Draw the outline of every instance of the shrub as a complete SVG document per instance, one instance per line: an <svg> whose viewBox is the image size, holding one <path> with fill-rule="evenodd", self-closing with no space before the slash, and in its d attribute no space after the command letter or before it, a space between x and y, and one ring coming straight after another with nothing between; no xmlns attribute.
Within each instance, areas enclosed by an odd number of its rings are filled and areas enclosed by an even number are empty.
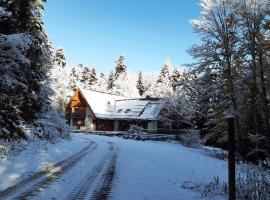
<svg viewBox="0 0 270 200"><path fill-rule="evenodd" d="M201 146L202 142L199 134L198 131L194 130L186 130L183 134L179 135L177 139L181 142L180 143L184 145L184 146L191 147L196 147Z"/></svg>
<svg viewBox="0 0 270 200"><path fill-rule="evenodd" d="M142 127L140 127L135 125L131 125L128 131L127 130L127 134L124 135L123 138L130 139L140 140L142 139L141 135L144 134L145 134Z"/></svg>

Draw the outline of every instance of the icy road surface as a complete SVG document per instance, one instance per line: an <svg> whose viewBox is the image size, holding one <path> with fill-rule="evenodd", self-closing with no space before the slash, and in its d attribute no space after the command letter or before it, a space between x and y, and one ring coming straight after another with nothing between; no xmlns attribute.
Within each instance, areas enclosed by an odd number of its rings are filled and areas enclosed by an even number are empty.
<svg viewBox="0 0 270 200"><path fill-rule="evenodd" d="M227 163L208 156L196 149L187 148L175 143L127 140L117 137L109 137L74 133L71 141L65 141L59 144L49 144L47 149L38 150L31 148L26 149L24 152L14 158L6 159L5 158L0 161L0 199L94 199L99 200L106 199L129 200L189 200L200 199L200 194L181 188L182 183L186 181L191 181L199 183L208 183L216 176L225 181L227 176Z"/></svg>

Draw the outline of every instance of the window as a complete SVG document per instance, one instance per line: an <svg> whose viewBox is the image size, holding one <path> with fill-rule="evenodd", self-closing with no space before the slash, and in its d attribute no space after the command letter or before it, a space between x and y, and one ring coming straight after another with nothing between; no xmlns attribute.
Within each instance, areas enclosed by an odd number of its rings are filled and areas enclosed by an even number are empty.
<svg viewBox="0 0 270 200"><path fill-rule="evenodd" d="M126 108L125 113L129 113L131 110L132 109L127 109Z"/></svg>
<svg viewBox="0 0 270 200"><path fill-rule="evenodd" d="M123 109L118 109L117 112L118 113L122 112Z"/></svg>

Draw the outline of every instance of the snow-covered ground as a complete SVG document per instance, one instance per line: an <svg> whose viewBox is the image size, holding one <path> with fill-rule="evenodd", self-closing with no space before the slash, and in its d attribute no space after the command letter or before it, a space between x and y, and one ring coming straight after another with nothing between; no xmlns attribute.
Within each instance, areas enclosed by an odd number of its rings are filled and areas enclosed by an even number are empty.
<svg viewBox="0 0 270 200"><path fill-rule="evenodd" d="M17 156L8 158L3 158L0 162L0 199L24 198L31 199L71 199L84 198L101 199L134 200L147 199L151 200L164 199L176 200L183 199L187 200L200 199L200 194L181 188L182 183L186 181L191 181L199 183L208 183L212 180L214 176L219 176L222 181L226 181L227 177L227 162L219 160L204 154L198 149L187 148L175 143L150 141L144 141L126 140L115 136L112 137L74 133L71 141L64 141L60 143L48 145L48 149L35 149L30 147Z"/></svg>

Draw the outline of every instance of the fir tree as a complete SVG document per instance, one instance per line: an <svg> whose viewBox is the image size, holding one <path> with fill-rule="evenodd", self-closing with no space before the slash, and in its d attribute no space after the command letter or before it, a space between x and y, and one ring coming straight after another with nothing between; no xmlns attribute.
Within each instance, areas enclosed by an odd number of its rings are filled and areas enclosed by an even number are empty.
<svg viewBox="0 0 270 200"><path fill-rule="evenodd" d="M112 70L108 78L108 83L107 88L108 90L112 90L115 85L115 77L113 72Z"/></svg>
<svg viewBox="0 0 270 200"><path fill-rule="evenodd" d="M127 68L125 64L125 56L123 55L122 54L116 62L115 61L116 65L115 69L115 73L114 75L116 79L120 78L118 77L122 75L126 76L127 72Z"/></svg>
<svg viewBox="0 0 270 200"><path fill-rule="evenodd" d="M64 54L64 50L62 49L56 49L54 59L54 63L58 66L64 68L66 65L66 59Z"/></svg>
<svg viewBox="0 0 270 200"><path fill-rule="evenodd" d="M90 71L88 67L86 67L82 64L79 64L77 67L78 79L81 86L85 87L87 85L89 78Z"/></svg>
<svg viewBox="0 0 270 200"><path fill-rule="evenodd" d="M77 73L74 67L73 67L70 74L70 86L71 90L75 91L77 89L78 85L77 86L78 77Z"/></svg>
<svg viewBox="0 0 270 200"><path fill-rule="evenodd" d="M176 68L175 68L172 74L171 79L171 84L174 91L176 91L177 86L180 79L181 75L178 69Z"/></svg>
<svg viewBox="0 0 270 200"><path fill-rule="evenodd" d="M169 60L167 58L161 69L161 71L159 77L157 81L157 83L163 83L167 81L168 79L169 81L170 75L170 69L169 69L171 64Z"/></svg>
<svg viewBox="0 0 270 200"><path fill-rule="evenodd" d="M145 91L145 89L143 83L143 78L141 70L138 75L138 78L136 86L139 92L140 96L144 96L143 95Z"/></svg>
<svg viewBox="0 0 270 200"><path fill-rule="evenodd" d="M96 68L94 66L89 72L88 84L90 87L96 85L97 83L98 78L97 80Z"/></svg>

